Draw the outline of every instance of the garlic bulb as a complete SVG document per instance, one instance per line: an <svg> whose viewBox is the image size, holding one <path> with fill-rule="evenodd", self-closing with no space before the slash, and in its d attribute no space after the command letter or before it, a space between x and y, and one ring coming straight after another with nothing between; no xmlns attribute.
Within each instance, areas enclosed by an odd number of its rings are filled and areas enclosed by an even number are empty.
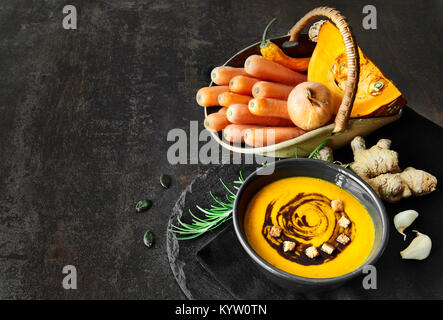
<svg viewBox="0 0 443 320"><path fill-rule="evenodd" d="M417 211L413 210L408 210L398 213L394 218L394 225L398 232L404 236L404 240L406 240L406 234L403 233L404 230L413 223L413 222L418 216L419 215Z"/></svg>
<svg viewBox="0 0 443 320"><path fill-rule="evenodd" d="M410 244L407 248L400 252L402 259L412 259L421 260L425 259L429 256L432 246L432 242L430 237L415 230L412 230L417 233L417 235Z"/></svg>

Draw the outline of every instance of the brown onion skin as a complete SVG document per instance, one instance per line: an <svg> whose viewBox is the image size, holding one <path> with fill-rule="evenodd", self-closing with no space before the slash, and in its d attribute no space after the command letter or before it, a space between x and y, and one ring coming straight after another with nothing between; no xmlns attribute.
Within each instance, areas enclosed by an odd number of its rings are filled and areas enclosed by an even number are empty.
<svg viewBox="0 0 443 320"><path fill-rule="evenodd" d="M289 95L287 104L288 106L288 112L293 123L298 127L304 130L309 131L319 128L328 123L331 118L333 113L332 96L328 88L324 85L320 83L310 81L312 82L305 82L301 83L294 88ZM307 98L307 89L311 90L312 97L316 99L316 103ZM323 103L317 100L322 100L328 103Z"/></svg>

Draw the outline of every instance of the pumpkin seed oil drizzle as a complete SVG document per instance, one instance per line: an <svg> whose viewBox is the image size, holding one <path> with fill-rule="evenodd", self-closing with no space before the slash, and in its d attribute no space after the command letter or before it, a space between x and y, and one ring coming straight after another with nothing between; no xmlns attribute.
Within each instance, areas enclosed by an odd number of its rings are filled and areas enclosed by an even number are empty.
<svg viewBox="0 0 443 320"><path fill-rule="evenodd" d="M352 241L355 234L355 225L351 222L351 226L345 229L339 226L337 222L342 215L351 221L346 212L334 213L330 207L330 199L323 195L318 193L298 193L292 200L276 209L276 200L270 202L267 207L265 213L265 218L262 230L262 235L272 248L273 248L284 258L302 265L317 265L325 263L332 260L346 248L335 240L340 233L346 234ZM311 241L320 236L324 237L326 232L330 233L325 242L335 248L334 252L330 255L320 250L321 244L316 247L320 255L313 259L306 256L305 249L312 245ZM308 210L319 217L319 222L314 225L310 225L305 216L301 212L304 210ZM291 252L283 252L283 241L292 241L296 242L295 250ZM275 238L270 235L270 230L275 225L282 227L282 233L279 238Z"/></svg>

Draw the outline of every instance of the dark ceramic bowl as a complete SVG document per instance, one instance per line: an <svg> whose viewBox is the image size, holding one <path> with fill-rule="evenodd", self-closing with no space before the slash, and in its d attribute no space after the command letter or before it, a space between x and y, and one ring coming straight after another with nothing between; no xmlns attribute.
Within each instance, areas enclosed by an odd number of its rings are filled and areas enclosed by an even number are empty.
<svg viewBox="0 0 443 320"><path fill-rule="evenodd" d="M314 159L288 159L278 161L266 167L258 169L247 178L239 190L234 204L233 219L236 234L242 246L251 258L268 277L281 286L296 291L308 292L337 287L345 282L362 274L364 265L373 265L383 253L388 241L388 221L383 203L367 183L349 170L328 162ZM329 278L309 278L294 275L281 270L272 265L259 256L251 247L246 239L243 226L244 216L248 204L254 195L263 187L279 179L298 176L318 178L331 182L348 191L360 201L366 208L371 216L375 230L375 238L373 248L363 265L351 272L340 276ZM265 171L271 168L275 169L270 175Z"/></svg>

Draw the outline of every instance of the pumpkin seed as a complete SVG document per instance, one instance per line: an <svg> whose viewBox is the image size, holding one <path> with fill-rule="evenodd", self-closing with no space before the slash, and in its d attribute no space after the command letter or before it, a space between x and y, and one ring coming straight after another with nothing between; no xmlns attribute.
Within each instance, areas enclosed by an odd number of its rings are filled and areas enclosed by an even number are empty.
<svg viewBox="0 0 443 320"><path fill-rule="evenodd" d="M163 187L167 189L167 187L168 189L171 183L171 179L170 176L163 174L160 178L160 182Z"/></svg>
<svg viewBox="0 0 443 320"><path fill-rule="evenodd" d="M136 206L135 208L137 212L140 212L148 210L152 205L152 202L149 200L141 200L136 204Z"/></svg>
<svg viewBox="0 0 443 320"><path fill-rule="evenodd" d="M377 81L370 86L369 91L371 95L379 95L384 86L384 82L382 81Z"/></svg>
<svg viewBox="0 0 443 320"><path fill-rule="evenodd" d="M383 88L384 84L382 81L378 81L374 84L374 88L379 91L379 90Z"/></svg>
<svg viewBox="0 0 443 320"><path fill-rule="evenodd" d="M144 244L149 248L154 244L154 235L152 231L148 230L144 235L143 240Z"/></svg>

